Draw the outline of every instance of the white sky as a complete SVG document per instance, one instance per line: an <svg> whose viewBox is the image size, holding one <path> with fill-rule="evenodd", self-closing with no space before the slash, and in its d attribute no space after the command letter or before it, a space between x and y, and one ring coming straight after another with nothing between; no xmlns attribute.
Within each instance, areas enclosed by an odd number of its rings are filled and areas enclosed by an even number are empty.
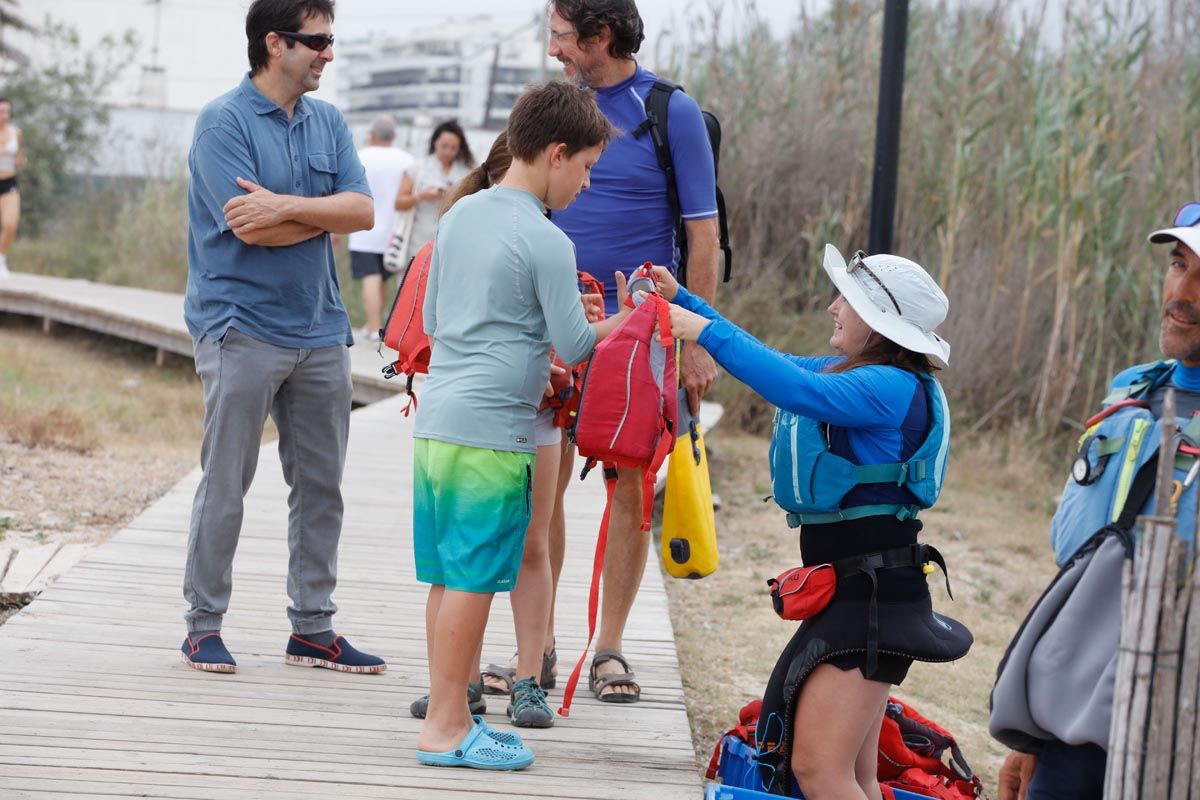
<svg viewBox="0 0 1200 800"><path fill-rule="evenodd" d="M250 0L162 0L159 62L167 69L167 107L194 110L235 84L246 70L244 16ZM19 0L18 12L31 22L38 23L47 15L74 25L84 37L83 47L92 47L106 34L132 29L138 33L142 44L138 51L130 54L132 64L107 98L116 102L128 102L137 95L142 65L150 63L155 23L154 0ZM544 0L441 0L423 10L412 10L414 0L337 0L336 37L355 38L377 29L401 31L405 25L428 25L450 17L486 13L497 19L499 32L516 27L545 8ZM684 9L720 4L720 0L642 0L638 5L646 25L647 39L642 54L652 54L656 43L672 35L671 26L685 19ZM813 13L827 4L827 0L735 0L725 6L753 3L774 29L785 30L803 7ZM336 45L334 62L329 66L319 96L336 101ZM1021 0L1020 5L1040 7L1042 0ZM1070 1L1052 0L1052 5Z"/></svg>
<svg viewBox="0 0 1200 800"><path fill-rule="evenodd" d="M169 108L196 109L237 82L246 70L244 17L251 0L162 0L159 64L166 67ZM113 86L110 99L120 102L132 99L138 91L141 65L150 63L155 21L154 0L19 0L18 12L31 22L38 23L46 16L72 24L83 34L83 47L93 47L106 34L134 29L142 43L118 86ZM334 32L337 37L356 38L378 29L401 31L405 25L428 26L454 16L489 14L497 20L498 33L517 27L545 9L544 0L443 0L415 11L413 0L337 0ZM646 0L638 5L648 28L648 46L668 28L673 13L694 4L684 0ZM802 2L822 2L818 0L757 0L760 10L782 26L794 15ZM320 95L333 100L337 65L335 45L335 60L326 71ZM29 43L14 37L17 45Z"/></svg>

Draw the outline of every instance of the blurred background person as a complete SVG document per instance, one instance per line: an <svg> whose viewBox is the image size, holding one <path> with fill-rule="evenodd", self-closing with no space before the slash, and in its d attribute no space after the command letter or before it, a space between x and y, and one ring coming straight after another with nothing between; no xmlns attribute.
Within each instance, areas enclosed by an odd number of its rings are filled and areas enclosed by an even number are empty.
<svg viewBox="0 0 1200 800"><path fill-rule="evenodd" d="M431 135L428 154L411 166L401 182L395 201L395 209L399 211L413 211L414 216L409 242L423 243L433 239L442 211L447 191L466 176L474 168L475 163L462 128L456 121L451 120L439 124Z"/></svg>
<svg viewBox="0 0 1200 800"><path fill-rule="evenodd" d="M7 255L14 241L20 218L20 198L16 174L17 169L24 166L26 161L22 148L21 130L11 123L13 108L11 101L6 98L0 98L0 278L8 276Z"/></svg>
<svg viewBox="0 0 1200 800"><path fill-rule="evenodd" d="M373 120L368 135L368 145L359 151L359 158L365 169L375 208L375 223L372 229L349 234L352 277L362 283L363 304L366 318L360 337L369 342L378 341L382 311L386 302L386 283L392 273L385 268L383 255L389 242L396 214L394 201L406 172L414 162L413 155L394 146L396 132L394 120L386 114Z"/></svg>

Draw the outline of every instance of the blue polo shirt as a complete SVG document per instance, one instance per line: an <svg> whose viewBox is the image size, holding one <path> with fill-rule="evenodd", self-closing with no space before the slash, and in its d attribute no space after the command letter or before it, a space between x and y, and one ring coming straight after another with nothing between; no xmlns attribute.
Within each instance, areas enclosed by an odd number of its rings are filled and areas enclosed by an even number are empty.
<svg viewBox="0 0 1200 800"><path fill-rule="evenodd" d="M575 244L578 269L587 271L605 284L607 313L616 313L616 289L613 274L619 270L626 274L647 261L674 268L678 266L678 252L675 241L675 224L669 202L665 174L660 167L650 134L635 138L633 131L646 120L645 100L657 77L639 66L633 76L613 86L595 90L597 105L618 131L590 173L590 185L568 209L552 212L551 219ZM668 103L668 132L683 219L697 220L717 217L715 169L707 130L696 101L682 92L673 92Z"/></svg>
<svg viewBox="0 0 1200 800"><path fill-rule="evenodd" d="M350 191L370 196L367 180L343 116L332 104L301 96L290 119L286 111L259 92L247 74L239 86L208 104L198 117L189 158L189 274L185 300L185 319L192 337L220 339L231 326L258 340L283 347L312 348L354 343L350 323L341 298L330 238L327 233L294 245L278 247L245 245L230 231L222 209L229 200L246 192L235 183L239 176L276 193L316 198Z"/></svg>

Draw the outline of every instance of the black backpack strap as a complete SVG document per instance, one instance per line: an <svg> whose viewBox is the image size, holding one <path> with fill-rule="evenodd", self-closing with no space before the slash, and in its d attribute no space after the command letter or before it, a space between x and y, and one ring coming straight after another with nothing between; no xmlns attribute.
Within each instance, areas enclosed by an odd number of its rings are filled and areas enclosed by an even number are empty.
<svg viewBox="0 0 1200 800"><path fill-rule="evenodd" d="M675 91L683 91L682 85L657 77L645 100L646 120L633 130L633 135L638 138L649 133L659 165L665 176L669 206L676 226L676 243L680 250L680 263L678 267L678 277L681 284L686 286L686 264L687 260L686 235L683 225L681 205L676 179L676 173L670 147L668 129L668 110L670 99Z"/></svg>
<svg viewBox="0 0 1200 800"><path fill-rule="evenodd" d="M1142 467L1136 473L1119 516L1114 525L1121 530L1125 532L1131 531L1138 515L1149 499L1154 490L1157 477L1157 465L1159 458L1160 452L1156 450Z"/></svg>
<svg viewBox="0 0 1200 800"><path fill-rule="evenodd" d="M722 190L717 185L716 190L716 197L718 213L719 235L719 244L724 256L724 267L723 282L727 283L731 280L732 266L732 251L730 243L725 201Z"/></svg>
<svg viewBox="0 0 1200 800"><path fill-rule="evenodd" d="M676 227L676 244L679 250L678 280L685 288L687 284L687 260L688 252L686 231L678 189L676 172L670 147L668 128L668 109L671 96L677 91L685 91L681 85L662 78L657 78L645 100L646 119L632 132L636 139L650 133L659 165L666 178L668 201ZM719 186L715 186L715 190L719 231L718 236L719 245L724 257L724 267L723 282L730 282L732 270L732 251L730 243L725 199ZM717 151L719 147L720 129L715 117L702 110L711 144L714 148L714 171L717 166Z"/></svg>

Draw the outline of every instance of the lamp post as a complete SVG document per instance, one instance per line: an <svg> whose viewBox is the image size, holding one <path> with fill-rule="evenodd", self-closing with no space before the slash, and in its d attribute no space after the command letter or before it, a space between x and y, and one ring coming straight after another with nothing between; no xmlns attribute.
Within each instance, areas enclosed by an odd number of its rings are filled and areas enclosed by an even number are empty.
<svg viewBox="0 0 1200 800"><path fill-rule="evenodd" d="M908 0L886 0L885 7L871 203L868 248L871 254L891 252L893 238L899 154L908 9Z"/></svg>

